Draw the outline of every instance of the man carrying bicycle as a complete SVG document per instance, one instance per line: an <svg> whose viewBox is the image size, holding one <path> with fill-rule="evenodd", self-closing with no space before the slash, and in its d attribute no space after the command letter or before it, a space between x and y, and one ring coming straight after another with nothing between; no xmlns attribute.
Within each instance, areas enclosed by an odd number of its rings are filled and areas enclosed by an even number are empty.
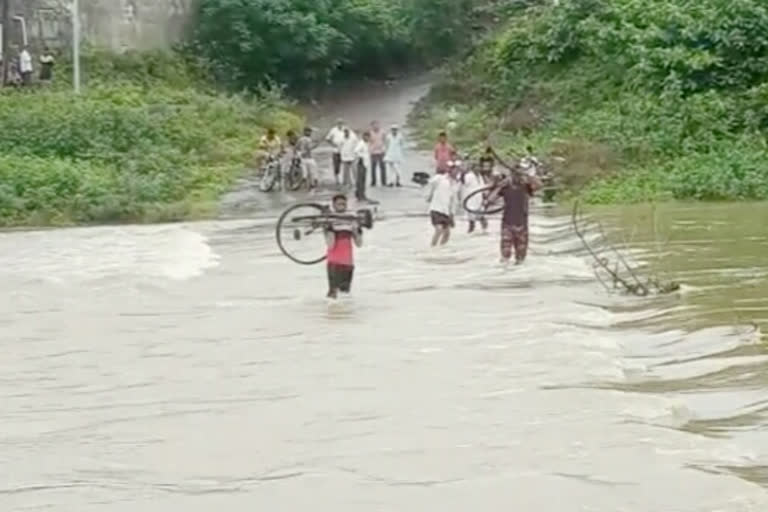
<svg viewBox="0 0 768 512"><path fill-rule="evenodd" d="M327 295L328 299L337 299L339 292L347 294L350 292L354 271L354 247L361 247L363 242L362 235L362 230L359 224L354 221L349 222L337 221L329 224L325 229L327 248L327 272L329 288ZM347 197L343 194L336 194L332 199L332 212L340 215L347 213Z"/></svg>

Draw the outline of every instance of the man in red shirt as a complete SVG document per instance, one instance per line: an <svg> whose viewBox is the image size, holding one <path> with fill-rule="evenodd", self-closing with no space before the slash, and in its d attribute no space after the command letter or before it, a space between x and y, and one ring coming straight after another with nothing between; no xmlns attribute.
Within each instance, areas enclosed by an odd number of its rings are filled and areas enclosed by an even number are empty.
<svg viewBox="0 0 768 512"><path fill-rule="evenodd" d="M349 293L352 281L354 269L353 244L358 247L362 247L362 228L355 222L335 221L327 227L325 232L327 245L327 272L329 285L328 298L337 298L339 292ZM347 210L347 197L343 194L336 194L332 200L333 213L344 214Z"/></svg>

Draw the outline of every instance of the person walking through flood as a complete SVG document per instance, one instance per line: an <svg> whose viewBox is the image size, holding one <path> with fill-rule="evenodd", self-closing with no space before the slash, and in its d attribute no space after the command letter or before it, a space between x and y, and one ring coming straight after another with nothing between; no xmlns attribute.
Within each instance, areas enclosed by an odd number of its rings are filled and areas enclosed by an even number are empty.
<svg viewBox="0 0 768 512"><path fill-rule="evenodd" d="M401 187L401 173L403 157L403 145L402 136L397 125L393 125L386 137L386 149L384 158L386 166L394 173L395 181L394 186Z"/></svg>
<svg viewBox="0 0 768 512"><path fill-rule="evenodd" d="M371 125L370 136L370 155L371 187L377 187L377 169L380 169L381 185L387 187L387 168L385 160L386 145L385 134L381 129L378 121L373 121Z"/></svg>
<svg viewBox="0 0 768 512"><path fill-rule="evenodd" d="M345 127L344 122L340 117L334 126L330 129L325 140L333 147L332 160L332 165L335 182L338 187L339 182L342 164L341 153L341 147L344 140L344 131Z"/></svg>
<svg viewBox="0 0 768 512"><path fill-rule="evenodd" d="M503 198L504 204L501 226L500 248L502 264L509 263L514 248L515 264L519 265L526 259L529 239L529 200L542 185L534 173L525 174L518 169L514 169L509 176L504 178L485 200L483 204L491 204L499 197Z"/></svg>
<svg viewBox="0 0 768 512"><path fill-rule="evenodd" d="M468 233L474 233L477 222L481 226L483 234L487 233L488 222L485 215L481 213L483 209L483 201L482 194L476 194L465 203L468 225ZM462 175L462 197L467 198L473 193L487 186L488 182L483 175L479 167L474 165Z"/></svg>
<svg viewBox="0 0 768 512"><path fill-rule="evenodd" d="M362 229L356 222L334 221L326 227L325 232L327 247L327 274L329 287L327 297L333 299L337 298L339 292L346 293L350 292L354 271L354 246L361 247L363 242ZM332 199L332 205L333 213L342 214L347 213L347 197L343 194L337 194Z"/></svg>
<svg viewBox="0 0 768 512"><path fill-rule="evenodd" d="M452 154L456 151L448 141L446 132L440 132L438 135L438 140L434 149L434 155L436 166L436 170L446 172L448 171L448 162L451 160Z"/></svg>
<svg viewBox="0 0 768 512"><path fill-rule="evenodd" d="M434 229L431 246L444 245L449 241L451 228L455 226L454 216L458 203L458 185L454 176L447 170L438 169L437 173L430 181L427 186L427 200L429 204L430 221Z"/></svg>

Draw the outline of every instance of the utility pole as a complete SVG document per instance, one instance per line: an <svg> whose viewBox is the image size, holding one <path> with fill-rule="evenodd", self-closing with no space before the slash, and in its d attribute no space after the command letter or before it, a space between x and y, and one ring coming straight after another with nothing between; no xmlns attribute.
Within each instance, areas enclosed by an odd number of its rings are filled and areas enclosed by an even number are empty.
<svg viewBox="0 0 768 512"><path fill-rule="evenodd" d="M0 23L2 23L2 81L0 85L5 86L8 82L8 77L11 57L9 49L10 35L11 26L10 19L10 0L0 0L2 2L0 16Z"/></svg>
<svg viewBox="0 0 768 512"><path fill-rule="evenodd" d="M80 27L79 4L79 0L73 0L72 7L73 50L73 80L74 92L79 95L80 92ZM9 0L2 0L6 2Z"/></svg>

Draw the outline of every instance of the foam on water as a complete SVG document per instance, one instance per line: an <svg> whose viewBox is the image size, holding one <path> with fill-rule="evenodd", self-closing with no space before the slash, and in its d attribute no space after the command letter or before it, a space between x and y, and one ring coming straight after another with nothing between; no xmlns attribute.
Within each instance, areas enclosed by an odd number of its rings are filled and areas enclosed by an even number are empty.
<svg viewBox="0 0 768 512"><path fill-rule="evenodd" d="M54 284L76 281L96 281L123 275L152 279L157 278L182 281L202 275L205 271L218 265L219 257L211 248L206 237L199 232L181 225L139 226L84 228L66 230L17 233L0 238L0 274L13 279L43 279Z"/></svg>

